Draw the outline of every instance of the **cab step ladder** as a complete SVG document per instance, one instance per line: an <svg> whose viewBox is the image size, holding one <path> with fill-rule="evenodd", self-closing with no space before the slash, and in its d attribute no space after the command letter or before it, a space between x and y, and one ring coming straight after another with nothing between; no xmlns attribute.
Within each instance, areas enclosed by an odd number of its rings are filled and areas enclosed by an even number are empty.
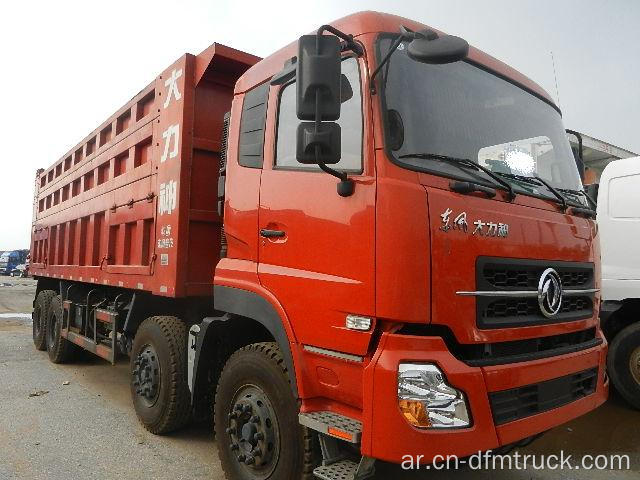
<svg viewBox="0 0 640 480"><path fill-rule="evenodd" d="M362 427L361 422L343 415L328 411L299 413L299 424L318 432L323 457L321 466L314 469L314 476L322 480L363 480L373 476L375 460L368 457L363 457L358 461L350 460L340 447L341 441L356 444L360 443Z"/></svg>

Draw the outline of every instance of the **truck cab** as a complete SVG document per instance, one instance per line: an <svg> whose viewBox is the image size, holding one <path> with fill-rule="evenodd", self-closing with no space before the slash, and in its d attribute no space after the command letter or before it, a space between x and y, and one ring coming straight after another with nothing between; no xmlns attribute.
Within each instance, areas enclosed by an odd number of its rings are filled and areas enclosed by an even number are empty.
<svg viewBox="0 0 640 480"><path fill-rule="evenodd" d="M0 274L5 275L9 275L13 272L16 267L24 261L24 256L22 256L20 251L6 251L0 255Z"/></svg>
<svg viewBox="0 0 640 480"><path fill-rule="evenodd" d="M640 236L640 197L638 186L640 179L640 156L615 161L609 164L604 170L600 180L598 192L597 220L603 245L602 252L602 302L601 319L602 327L611 344L608 357L608 372L617 391L635 408L640 408L640 323L637 318L640 307L640 253L637 248L632 247Z"/></svg>
<svg viewBox="0 0 640 480"><path fill-rule="evenodd" d="M606 400L608 383L605 371L606 342L598 325L600 276L598 232L587 202L558 108L544 89L504 64L472 47L464 60L431 65L412 59L412 40L400 38L402 31L425 32L425 26L399 17L368 12L345 17L330 26L351 36L356 49L343 42L341 58L340 159L333 167L353 182L352 195L340 195L341 180L321 166L296 162L296 136L301 118L296 113L296 78L281 81L300 53L295 43L251 67L237 82L231 111L224 208L227 255L216 267L214 302L217 310L228 311L234 296L263 298L285 325L301 406L300 423L325 433L341 422L356 421L361 455L399 463L405 455L420 455L428 463L442 450L440 440L446 435L447 453L462 456L519 442L591 410Z"/></svg>

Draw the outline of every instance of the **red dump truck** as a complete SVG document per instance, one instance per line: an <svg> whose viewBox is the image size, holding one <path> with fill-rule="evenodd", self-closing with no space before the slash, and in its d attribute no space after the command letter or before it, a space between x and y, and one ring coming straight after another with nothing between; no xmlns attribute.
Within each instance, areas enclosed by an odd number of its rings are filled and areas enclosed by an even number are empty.
<svg viewBox="0 0 640 480"><path fill-rule="evenodd" d="M139 420L152 433L172 432L194 418L213 416L220 460L229 479L365 478L373 473L375 460L432 462L440 454L461 456L523 444L549 429L592 410L607 399L606 342L598 325L600 270L597 231L557 106L543 89L508 66L455 38L404 18L365 11L328 24L264 59L215 43L197 56L185 54L51 167L36 174L30 268L38 283L33 316L33 342L56 363L67 362L82 348L114 363L120 355L130 357L131 395Z"/></svg>

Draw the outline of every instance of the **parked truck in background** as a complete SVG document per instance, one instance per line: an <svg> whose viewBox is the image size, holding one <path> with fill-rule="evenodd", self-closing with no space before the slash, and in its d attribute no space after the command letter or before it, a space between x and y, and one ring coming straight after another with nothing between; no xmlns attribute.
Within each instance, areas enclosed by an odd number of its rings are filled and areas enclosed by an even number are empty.
<svg viewBox="0 0 640 480"><path fill-rule="evenodd" d="M608 373L617 391L634 407L640 409L640 251L637 246L640 238L640 157L617 160L609 164L604 170L599 183L598 194L597 218L602 242L602 295L601 326L610 344L608 356Z"/></svg>
<svg viewBox="0 0 640 480"><path fill-rule="evenodd" d="M13 250L11 251L6 251L0 254L0 274L5 275L12 275L16 270L18 266L24 265L27 260L27 257L29 253L29 250Z"/></svg>
<svg viewBox="0 0 640 480"><path fill-rule="evenodd" d="M463 455L524 443L555 426L593 410L607 399L606 342L598 324L600 276L598 235L556 104L543 89L505 64L455 38L400 17L365 11L334 22L263 59L215 43L197 56L185 54L55 164L37 174L30 270L38 282L33 318L33 340L56 364L70 360L80 347L114 363L119 352L130 356L132 401L139 419L151 433L166 433L213 412L218 454L229 479L365 478L372 473L375 458L399 463L409 454L429 464L437 454Z"/></svg>

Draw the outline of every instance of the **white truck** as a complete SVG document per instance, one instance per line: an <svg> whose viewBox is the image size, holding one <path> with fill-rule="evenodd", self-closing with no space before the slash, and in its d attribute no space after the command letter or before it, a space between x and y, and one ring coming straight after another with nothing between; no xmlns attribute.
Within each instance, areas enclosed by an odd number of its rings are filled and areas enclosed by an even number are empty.
<svg viewBox="0 0 640 480"><path fill-rule="evenodd" d="M618 392L634 407L640 409L640 157L619 160L611 163L605 169L600 180L597 205L597 222L599 226L602 262L602 289L601 326L609 342L608 365L608 373Z"/></svg>

